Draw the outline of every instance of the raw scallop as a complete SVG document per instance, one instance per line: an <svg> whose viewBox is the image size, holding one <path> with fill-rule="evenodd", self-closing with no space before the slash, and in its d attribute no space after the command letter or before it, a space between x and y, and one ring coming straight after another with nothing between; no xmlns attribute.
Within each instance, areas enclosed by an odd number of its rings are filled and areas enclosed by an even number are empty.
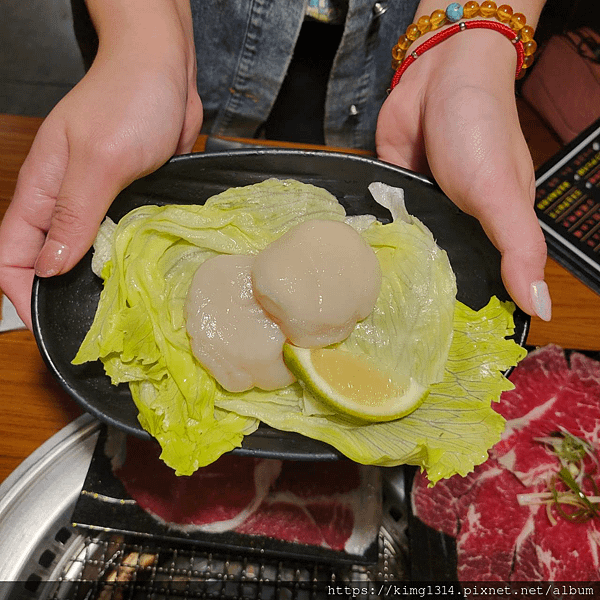
<svg viewBox="0 0 600 600"><path fill-rule="evenodd" d="M381 288L381 270L376 256L371 248L352 227L344 223L335 221L311 220L302 223L290 230L257 255L252 271L252 281L255 295L260 303L279 325L283 332L292 343L301 347L322 347L344 340L353 330L357 322L367 317L373 309Z"/></svg>
<svg viewBox="0 0 600 600"><path fill-rule="evenodd" d="M285 387L296 380L283 361L282 350L285 338L278 325L271 320L256 300L252 291L251 270L254 258L250 256L230 255L219 255L205 261L198 269L193 278L186 301L187 330L190 336L193 353L200 362L227 391L234 392L246 391L256 386L264 390L272 390Z"/></svg>

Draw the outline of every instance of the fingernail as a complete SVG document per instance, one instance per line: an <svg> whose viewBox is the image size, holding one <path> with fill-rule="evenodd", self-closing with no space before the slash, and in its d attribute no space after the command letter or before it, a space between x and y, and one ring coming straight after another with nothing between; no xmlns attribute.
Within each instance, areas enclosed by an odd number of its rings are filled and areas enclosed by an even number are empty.
<svg viewBox="0 0 600 600"><path fill-rule="evenodd" d="M63 266L66 261L68 253L68 248L64 245L55 240L46 240L35 263L35 272L38 277L50 277L59 274Z"/></svg>
<svg viewBox="0 0 600 600"><path fill-rule="evenodd" d="M539 318L545 321L550 321L551 319L552 311L551 300L547 284L543 281L536 281L531 284L531 298L535 312Z"/></svg>

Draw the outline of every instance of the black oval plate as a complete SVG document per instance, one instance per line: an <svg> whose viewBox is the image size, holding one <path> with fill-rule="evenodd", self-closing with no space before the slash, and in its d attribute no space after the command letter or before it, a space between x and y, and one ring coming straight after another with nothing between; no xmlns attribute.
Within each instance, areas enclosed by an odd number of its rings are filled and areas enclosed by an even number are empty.
<svg viewBox="0 0 600 600"><path fill-rule="evenodd" d="M337 197L349 215L372 214L385 223L390 221L390 213L372 199L367 186L372 182L379 181L404 189L407 210L425 223L433 233L439 245L446 250L457 278L458 299L476 310L486 305L493 294L504 300L510 299L500 277L500 257L476 220L457 209L438 187L424 177L370 158L338 153L272 149L251 149L208 154L193 154L176 157L154 173L133 183L116 198L108 213L115 222L136 207L148 204L202 204L210 197L231 187L253 184L271 177L290 178L323 187ZM32 312L34 334L43 358L64 389L87 411L102 421L139 437L151 437L139 426L138 414L127 385L112 386L100 362L74 366L71 362L92 323L103 283L91 272L91 250L73 270L61 276L45 279L36 278L33 285ZM330 445L295 434L277 431L262 425L257 432L245 438L242 448L237 453L295 460L331 460L341 457ZM514 338L521 346L526 342L530 318L518 309L515 314L516 329Z"/></svg>

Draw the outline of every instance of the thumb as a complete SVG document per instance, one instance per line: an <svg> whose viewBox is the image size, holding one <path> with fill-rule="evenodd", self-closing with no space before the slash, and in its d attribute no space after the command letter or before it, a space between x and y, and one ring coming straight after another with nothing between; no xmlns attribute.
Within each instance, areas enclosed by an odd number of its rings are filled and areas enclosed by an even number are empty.
<svg viewBox="0 0 600 600"><path fill-rule="evenodd" d="M476 215L486 233L501 254L501 271L504 284L512 299L527 313L547 321L551 320L551 301L547 285L544 281L544 272L547 255L546 243L533 207L533 201L527 198L523 201L509 203L500 199L505 198L514 198L524 194L520 189L508 190L496 189L493 195L499 197L499 202L491 202L485 205L482 211Z"/></svg>
<svg viewBox="0 0 600 600"><path fill-rule="evenodd" d="M544 276L547 253L545 240L534 210L535 178L533 165L526 142L521 132L513 93L507 94L508 86L496 93L469 90L459 92L452 97L449 105L435 105L428 129L428 156L434 176L447 195L463 210L478 219L488 237L502 255L501 271L504 284L512 299L527 313L549 321L551 317L551 302ZM454 119L441 118L442 124L446 123L440 134L439 117L444 106Z"/></svg>
<svg viewBox="0 0 600 600"><path fill-rule="evenodd" d="M85 159L83 155L72 152L56 200L50 224L44 244L39 253L35 263L35 273L40 277L49 277L67 272L74 267L90 248L96 236L99 226L112 202L119 192L135 178L127 175L127 171L113 161L94 159Z"/></svg>

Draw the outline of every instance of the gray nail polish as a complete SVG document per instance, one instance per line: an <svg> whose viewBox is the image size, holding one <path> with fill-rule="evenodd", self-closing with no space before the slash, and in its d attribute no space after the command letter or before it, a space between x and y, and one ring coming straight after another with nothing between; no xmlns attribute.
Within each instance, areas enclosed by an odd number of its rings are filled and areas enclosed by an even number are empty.
<svg viewBox="0 0 600 600"><path fill-rule="evenodd" d="M539 318L545 321L550 321L551 319L552 311L551 300L547 284L543 281L536 281L531 284L531 298L535 312Z"/></svg>

